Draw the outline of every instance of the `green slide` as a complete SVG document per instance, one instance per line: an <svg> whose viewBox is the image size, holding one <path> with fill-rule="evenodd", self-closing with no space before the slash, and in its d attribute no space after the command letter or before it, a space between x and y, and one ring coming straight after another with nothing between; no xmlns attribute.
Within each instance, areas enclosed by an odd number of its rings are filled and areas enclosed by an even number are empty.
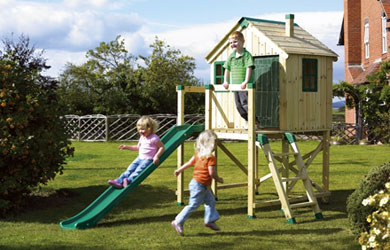
<svg viewBox="0 0 390 250"><path fill-rule="evenodd" d="M125 188L121 189L116 189L110 186L98 198L82 211L78 214L66 220L60 222L60 227L64 229L85 229L94 227L98 222L102 218L125 197L129 194L145 179L158 167L151 163L139 176L135 178L133 182ZM174 152L179 145L180 145L193 134L204 130L204 125L189 125L185 125L177 126L173 126L161 139L165 146L165 150L160 159L160 165L170 154Z"/></svg>

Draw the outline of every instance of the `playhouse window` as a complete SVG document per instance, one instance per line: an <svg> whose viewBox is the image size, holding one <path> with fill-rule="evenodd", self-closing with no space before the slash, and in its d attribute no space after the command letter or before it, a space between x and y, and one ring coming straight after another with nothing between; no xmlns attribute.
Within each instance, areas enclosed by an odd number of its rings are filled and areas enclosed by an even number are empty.
<svg viewBox="0 0 390 250"><path fill-rule="evenodd" d="M318 79L317 72L317 59L302 59L302 91L307 92L316 92L317 90L317 77Z"/></svg>
<svg viewBox="0 0 390 250"><path fill-rule="evenodd" d="M218 61L214 63L214 84L223 84L224 80L224 71L223 64L224 66L224 61Z"/></svg>

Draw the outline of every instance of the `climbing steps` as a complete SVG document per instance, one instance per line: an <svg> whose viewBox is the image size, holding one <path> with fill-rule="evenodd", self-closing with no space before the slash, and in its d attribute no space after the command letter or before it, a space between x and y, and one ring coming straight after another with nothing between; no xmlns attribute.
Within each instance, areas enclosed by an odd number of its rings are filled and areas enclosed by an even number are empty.
<svg viewBox="0 0 390 250"><path fill-rule="evenodd" d="M323 218L321 210L319 206L313 190L312 183L307 173L305 164L296 142L295 136L291 133L285 133L284 138L289 144L292 150L292 152L277 154L272 151L267 136L263 134L258 134L256 145L262 149L264 153L276 188L281 206L288 223L291 224L295 224L296 222L292 212L292 209L304 207L310 207L313 211L316 219L321 219ZM292 155L295 159L295 164L297 165L297 169L291 169L295 173L295 177L281 177L280 171L277 166L275 158L279 157L280 158L287 157ZM309 201L291 204L288 195L291 186L300 180L302 181L306 192L307 200Z"/></svg>

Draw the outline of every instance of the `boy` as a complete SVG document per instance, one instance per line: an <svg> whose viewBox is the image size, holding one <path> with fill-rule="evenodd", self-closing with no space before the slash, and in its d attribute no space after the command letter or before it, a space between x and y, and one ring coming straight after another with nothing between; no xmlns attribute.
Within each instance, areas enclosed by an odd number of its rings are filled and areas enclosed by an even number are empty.
<svg viewBox="0 0 390 250"><path fill-rule="evenodd" d="M228 58L223 67L225 68L224 81L223 85L225 89L229 89L229 85L228 80L231 71L231 84L240 84L242 89L246 89L248 82L251 81L251 72L254 67L254 62L251 54L243 47L245 40L243 34L238 31L234 31L230 36L230 45L233 51ZM248 91L237 91L234 93L235 99L236 107L238 111L242 118L248 121Z"/></svg>

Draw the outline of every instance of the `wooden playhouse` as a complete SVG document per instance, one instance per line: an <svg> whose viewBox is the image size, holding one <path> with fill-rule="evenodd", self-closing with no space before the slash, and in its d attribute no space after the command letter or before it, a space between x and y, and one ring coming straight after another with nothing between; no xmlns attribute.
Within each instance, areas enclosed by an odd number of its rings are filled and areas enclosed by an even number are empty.
<svg viewBox="0 0 390 250"><path fill-rule="evenodd" d="M184 108L183 104L184 94L188 92L205 92L206 100L206 129L211 129L215 131L220 139L248 140L248 167L242 164L220 143L219 148L234 161L241 170L248 175L248 183L220 185L213 184L212 188L217 196L217 189L240 186L248 186L248 216L253 217L255 208L280 202L287 218L291 220L290 207L294 207L292 201L310 199L309 195L292 199L288 198L288 194L297 181L288 175L292 172L299 178L316 156L322 151L322 184L310 182L313 187L317 190L316 197L329 197L329 146L330 132L332 128L332 104L333 62L337 60L338 55L332 51L302 28L294 23L294 15L288 14L285 22L273 21L243 17L232 28L216 45L205 58L211 67L210 74L211 84L202 89L191 87L178 88L178 124L183 123ZM225 90L222 85L224 72L223 64L232 51L229 45L229 35L236 30L241 31L245 38L244 47L254 56L255 68L252 72L255 82L248 84L248 129L245 122L236 111L233 91L240 91L238 86L230 85L229 90ZM286 132L296 134L315 135L320 138L319 145L311 152L298 159L295 145L284 136ZM255 194L261 182L272 176L280 198L276 201L256 202ZM260 136L267 138L282 138L282 154L278 156L273 154L266 156L273 151L261 147ZM270 166L271 173L267 176L259 177L257 173L257 164L258 150L257 145L263 149ZM178 202L183 203L183 186L182 179L178 180ZM178 165L183 164L182 149L178 150ZM277 169L275 160L280 161L282 168L273 173L271 167ZM294 162L289 163L289 155L295 158ZM301 166L293 167L298 161L302 161ZM255 127L255 119L259 121L259 127ZM289 144L295 152L289 153Z"/></svg>

